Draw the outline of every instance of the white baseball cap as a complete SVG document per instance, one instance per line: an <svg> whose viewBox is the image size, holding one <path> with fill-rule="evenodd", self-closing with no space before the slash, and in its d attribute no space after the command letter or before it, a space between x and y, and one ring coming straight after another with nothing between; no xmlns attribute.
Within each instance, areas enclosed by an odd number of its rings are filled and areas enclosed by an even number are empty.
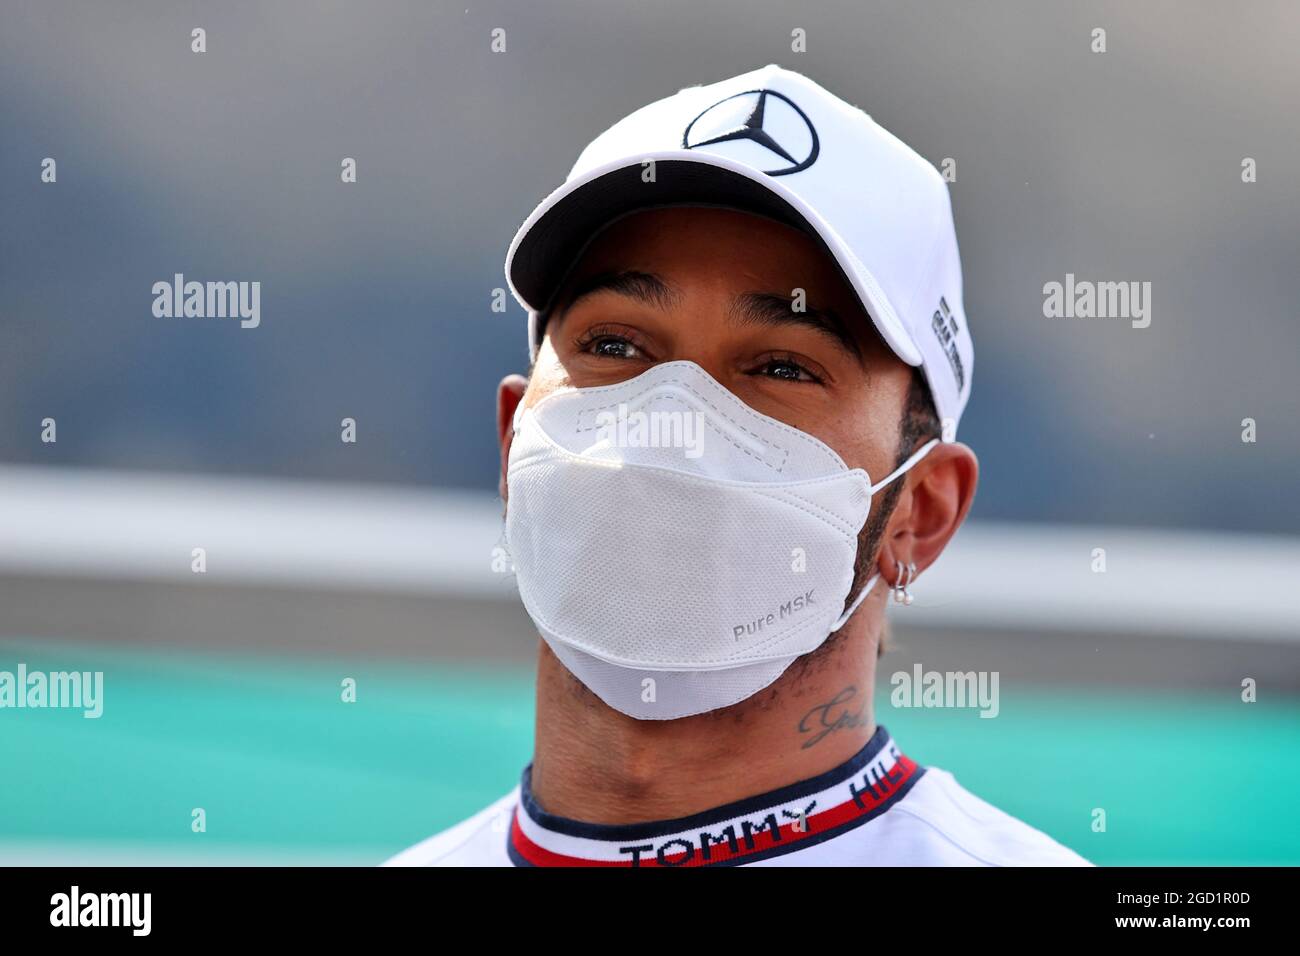
<svg viewBox="0 0 1300 956"><path fill-rule="evenodd" d="M906 364L923 367L947 442L953 440L972 385L973 346L963 305L960 261L947 185L932 165L864 113L798 73L771 65L712 85L691 87L637 110L601 134L583 150L564 183L541 202L522 225L510 246L504 269L513 294L529 314L529 346L534 358L542 335L540 319L569 270L596 234L613 220L637 210L668 205L717 205L755 212L800 228L814 238L837 264L885 342Z"/></svg>

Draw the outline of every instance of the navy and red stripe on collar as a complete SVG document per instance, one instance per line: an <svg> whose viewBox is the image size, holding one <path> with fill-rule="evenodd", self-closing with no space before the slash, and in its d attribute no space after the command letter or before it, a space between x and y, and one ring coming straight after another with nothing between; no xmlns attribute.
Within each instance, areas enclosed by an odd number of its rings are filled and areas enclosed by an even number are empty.
<svg viewBox="0 0 1300 956"><path fill-rule="evenodd" d="M530 791L531 764L525 768L506 844L510 858L516 866L658 867L738 865L793 852L840 835L879 816L904 797L926 770L899 752L884 726L879 726L869 742L847 762L813 778L688 817L642 824L612 825L589 824L547 813L537 803Z"/></svg>

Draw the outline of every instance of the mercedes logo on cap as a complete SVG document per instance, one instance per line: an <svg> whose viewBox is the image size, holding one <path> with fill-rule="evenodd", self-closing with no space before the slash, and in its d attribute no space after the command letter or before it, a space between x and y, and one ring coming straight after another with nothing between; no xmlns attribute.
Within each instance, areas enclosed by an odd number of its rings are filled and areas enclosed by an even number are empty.
<svg viewBox="0 0 1300 956"><path fill-rule="evenodd" d="M688 125L683 136L683 147L687 149L710 147L710 151L730 156L762 169L767 175L778 176L798 172L811 166L819 154L819 143L816 131L806 114L789 98L775 91L763 89L738 93L709 107ZM718 149L722 144L734 144L734 148Z"/></svg>

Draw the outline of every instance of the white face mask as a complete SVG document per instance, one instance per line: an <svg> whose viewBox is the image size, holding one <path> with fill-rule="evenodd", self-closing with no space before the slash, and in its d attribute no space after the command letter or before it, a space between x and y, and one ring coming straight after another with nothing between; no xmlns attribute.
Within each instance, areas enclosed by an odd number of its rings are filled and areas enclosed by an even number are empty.
<svg viewBox="0 0 1300 956"><path fill-rule="evenodd" d="M638 719L675 719L729 706L775 682L793 660L816 649L851 616L877 579L870 579L847 610L844 605L853 581L858 534L867 521L872 494L907 471L938 442L931 441L875 486L863 469L850 469L832 449L814 437L751 409L692 361L663 363L628 381L610 386L556 391L527 409L519 405L508 463L506 533L523 604L548 645L570 671L612 708Z"/></svg>

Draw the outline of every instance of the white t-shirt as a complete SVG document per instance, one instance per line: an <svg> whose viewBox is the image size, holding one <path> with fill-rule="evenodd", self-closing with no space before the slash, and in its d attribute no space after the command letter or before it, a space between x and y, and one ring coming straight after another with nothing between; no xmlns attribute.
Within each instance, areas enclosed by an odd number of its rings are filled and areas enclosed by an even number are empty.
<svg viewBox="0 0 1300 956"><path fill-rule="evenodd" d="M478 814L390 858L384 866L634 866L767 865L818 866L1089 866L1089 862L1044 834L967 792L948 771L920 766L900 752L882 725L863 749L839 767L807 780L687 817L651 823L600 826L555 816L541 809L529 791L530 764L517 787Z"/></svg>

